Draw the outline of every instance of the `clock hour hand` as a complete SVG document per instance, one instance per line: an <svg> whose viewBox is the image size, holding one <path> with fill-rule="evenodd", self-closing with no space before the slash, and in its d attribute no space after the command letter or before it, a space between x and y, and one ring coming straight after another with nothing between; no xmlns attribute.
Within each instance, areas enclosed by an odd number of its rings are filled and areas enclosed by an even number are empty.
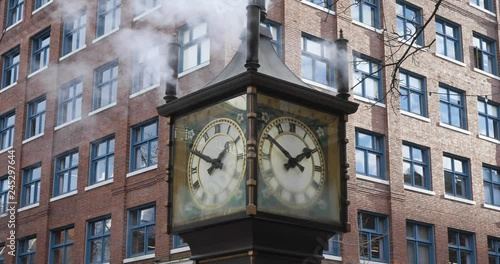
<svg viewBox="0 0 500 264"><path fill-rule="evenodd" d="M304 169L304 168L302 165L297 162L296 158L294 158L290 155L288 151L287 151L273 138L269 135L267 135L267 137L273 144L277 146L284 155L288 158L288 162L285 164L284 165L287 171L291 168L298 167L302 173Z"/></svg>
<svg viewBox="0 0 500 264"><path fill-rule="evenodd" d="M310 158L313 153L317 152L317 148L315 149L304 148L302 153L296 156L295 158L299 163L302 159L306 158Z"/></svg>
<svg viewBox="0 0 500 264"><path fill-rule="evenodd" d="M228 142L225 143L225 145L224 149L220 152L218 156L214 161L215 162L211 164L213 165L208 169L209 174L212 174L213 170L217 168L220 169L222 169L223 165L222 160L225 155L228 151L230 144L229 140Z"/></svg>
<svg viewBox="0 0 500 264"><path fill-rule="evenodd" d="M212 164L212 166L208 169L208 173L211 175L214 168L212 167L218 168L222 168L222 164L218 161L213 159L206 155L196 150L191 149L190 151L194 154L196 155L205 161Z"/></svg>

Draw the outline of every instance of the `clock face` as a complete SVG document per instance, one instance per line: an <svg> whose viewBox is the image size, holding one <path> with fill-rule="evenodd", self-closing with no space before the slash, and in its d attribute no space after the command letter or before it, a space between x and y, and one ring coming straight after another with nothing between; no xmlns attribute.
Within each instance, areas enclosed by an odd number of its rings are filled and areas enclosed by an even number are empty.
<svg viewBox="0 0 500 264"><path fill-rule="evenodd" d="M260 170L267 187L272 192L273 196L283 204L292 208L305 208L317 202L322 192L325 182L325 163L321 145L318 141L315 135L309 127L297 119L292 117L279 117L269 122L262 132L259 142L259 153L258 158Z"/></svg>
<svg viewBox="0 0 500 264"><path fill-rule="evenodd" d="M220 118L212 121L205 126L197 135L189 151L190 152L186 170L188 173L187 177L190 193L196 205L201 208L206 209L215 209L223 206L233 197L240 186L240 184L245 175L246 157L245 149L246 145L244 132L236 122L227 118Z"/></svg>

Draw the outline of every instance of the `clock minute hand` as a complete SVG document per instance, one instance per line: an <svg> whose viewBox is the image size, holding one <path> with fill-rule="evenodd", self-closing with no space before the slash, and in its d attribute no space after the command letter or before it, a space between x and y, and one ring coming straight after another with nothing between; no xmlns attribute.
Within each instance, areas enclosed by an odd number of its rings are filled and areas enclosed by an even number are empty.
<svg viewBox="0 0 500 264"><path fill-rule="evenodd" d="M277 146L280 151L289 159L293 159L289 153L289 152L284 149L274 138L269 135L267 135L267 137L273 144Z"/></svg>
<svg viewBox="0 0 500 264"><path fill-rule="evenodd" d="M284 155L288 158L288 162L285 164L284 165L287 171L291 168L293 168L297 166L300 170L302 172L304 171L304 167L300 164L298 163L296 159L291 156L288 151L287 151L273 138L269 135L267 135L267 137L273 144L277 146Z"/></svg>
<svg viewBox="0 0 500 264"><path fill-rule="evenodd" d="M302 153L296 156L295 158L299 163L302 159L306 158L310 158L312 154L316 152L317 150L317 148L314 149L304 148Z"/></svg>
<svg viewBox="0 0 500 264"><path fill-rule="evenodd" d="M208 173L211 174L212 174L213 170L217 168L220 169L222 169L223 165L222 160L229 148L230 143L229 141L225 143L225 145L224 149L220 152L218 156L214 161L215 162L211 164L213 165L208 169Z"/></svg>
<svg viewBox="0 0 500 264"><path fill-rule="evenodd" d="M191 149L190 152L198 156L202 159L212 164L216 161L215 160L206 155L205 155L200 152L196 150Z"/></svg>

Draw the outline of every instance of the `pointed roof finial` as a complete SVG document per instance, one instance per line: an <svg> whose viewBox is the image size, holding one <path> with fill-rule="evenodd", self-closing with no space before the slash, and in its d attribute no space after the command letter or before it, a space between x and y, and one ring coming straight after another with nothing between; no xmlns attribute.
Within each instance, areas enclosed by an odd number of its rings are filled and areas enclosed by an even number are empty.
<svg viewBox="0 0 500 264"><path fill-rule="evenodd" d="M340 29L340 37L338 38L343 39L344 38L343 35L343 31L344 30Z"/></svg>

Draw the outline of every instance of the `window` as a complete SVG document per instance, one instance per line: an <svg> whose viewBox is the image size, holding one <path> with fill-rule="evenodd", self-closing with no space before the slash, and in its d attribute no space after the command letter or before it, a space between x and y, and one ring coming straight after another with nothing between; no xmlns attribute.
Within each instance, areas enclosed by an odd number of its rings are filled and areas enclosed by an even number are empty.
<svg viewBox="0 0 500 264"><path fill-rule="evenodd" d="M9 199L8 197L9 187L9 181L7 176L0 178L0 215L1 215L7 212Z"/></svg>
<svg viewBox="0 0 500 264"><path fill-rule="evenodd" d="M176 235L174 235L172 239L173 239L173 248L176 248L187 247L188 245L180 236Z"/></svg>
<svg viewBox="0 0 500 264"><path fill-rule="evenodd" d="M399 38L410 41L417 37L415 43L419 45L423 45L423 35L422 33L417 36L417 31L421 28L422 24L422 13L421 9L404 2L399 2L399 0L396 4L396 28Z"/></svg>
<svg viewBox="0 0 500 264"><path fill-rule="evenodd" d="M334 69L330 62L331 56L331 50L327 42L323 40L314 37L303 35L302 38L302 77L309 80L325 85L330 86L334 86Z"/></svg>
<svg viewBox="0 0 500 264"><path fill-rule="evenodd" d="M379 0L351 0L351 15L353 20L358 21L365 24L375 28L379 28L380 21L379 20Z"/></svg>
<svg viewBox="0 0 500 264"><path fill-rule="evenodd" d="M81 117L82 99L82 84L81 80L77 79L64 85L60 90L59 96L58 119L58 125L63 124L75 119Z"/></svg>
<svg viewBox="0 0 500 264"><path fill-rule="evenodd" d="M15 121L15 112L10 112L8 113L0 116L0 150L3 150L9 148L13 146L14 131Z"/></svg>
<svg viewBox="0 0 500 264"><path fill-rule="evenodd" d="M407 245L407 250L408 264L429 263L435 263L434 254L434 240L433 227L429 225L412 222L408 221L406 225Z"/></svg>
<svg viewBox="0 0 500 264"><path fill-rule="evenodd" d="M36 252L36 237L32 237L30 238L25 238L20 240L18 246L18 252L17 263L26 264L36 264L35 254Z"/></svg>
<svg viewBox="0 0 500 264"><path fill-rule="evenodd" d="M426 91L424 78L409 72L404 71L400 71L399 77L400 79L400 93L401 97L400 102L402 110L423 116L427 116L426 97Z"/></svg>
<svg viewBox="0 0 500 264"><path fill-rule="evenodd" d="M7 0L8 4L7 15L7 19L6 26L9 27L21 21L22 21L24 2L24 0Z"/></svg>
<svg viewBox="0 0 500 264"><path fill-rule="evenodd" d="M47 67L49 61L50 45L50 28L38 34L32 38L32 45L31 68L32 73L44 68Z"/></svg>
<svg viewBox="0 0 500 264"><path fill-rule="evenodd" d="M384 146L383 137L373 134L369 132L360 131L356 131L356 172L363 175L385 179L384 166L385 161L384 152Z"/></svg>
<svg viewBox="0 0 500 264"><path fill-rule="evenodd" d="M181 49L180 54L181 54L179 67L180 66L179 72L183 72L197 66L209 61L210 57L210 39L208 33L208 25L206 22L202 22L193 26L185 25L180 30L180 39Z"/></svg>
<svg viewBox="0 0 500 264"><path fill-rule="evenodd" d="M460 28L460 26L448 21L436 17L436 52L439 54L446 56L455 60L461 61L462 59Z"/></svg>
<svg viewBox="0 0 500 264"><path fill-rule="evenodd" d="M479 130L480 134L495 139L500 140L500 106L488 100L481 99L478 100L479 124Z"/></svg>
<svg viewBox="0 0 500 264"><path fill-rule="evenodd" d="M495 41L475 33L473 35L473 40L475 67L483 71L496 75L498 74L497 66L496 45Z"/></svg>
<svg viewBox="0 0 500 264"><path fill-rule="evenodd" d="M431 190L431 181L429 165L428 149L419 146L404 142L402 150L403 154L403 173L405 185Z"/></svg>
<svg viewBox="0 0 500 264"><path fill-rule="evenodd" d="M21 206L25 206L35 204L39 202L40 194L41 165L37 165L23 170L23 181L21 201Z"/></svg>
<svg viewBox="0 0 500 264"><path fill-rule="evenodd" d="M156 236L155 229L155 209L154 205L148 205L150 206L141 207L134 209L129 210L128 227L128 242L127 246L128 250L128 256L130 257L140 255L145 255L150 254L155 252L155 240Z"/></svg>
<svg viewBox="0 0 500 264"><path fill-rule="evenodd" d="M488 243L488 263L491 264L496 264L500 263L500 238L489 237L489 235L487 239Z"/></svg>
<svg viewBox="0 0 500 264"><path fill-rule="evenodd" d="M134 63L134 76L133 80L132 93L135 93L153 86L160 84L160 63L158 63L159 51L159 45L148 49L143 50L136 55Z"/></svg>
<svg viewBox="0 0 500 264"><path fill-rule="evenodd" d="M116 102L117 95L118 75L118 62L114 61L98 68L95 72L95 84L93 102L93 109L95 110L110 104Z"/></svg>
<svg viewBox="0 0 500 264"><path fill-rule="evenodd" d="M320 6L330 10L333 10L334 8L334 1L332 0L307 0L307 1Z"/></svg>
<svg viewBox="0 0 500 264"><path fill-rule="evenodd" d="M360 258L366 260L384 262L388 262L389 258L389 247L388 234L387 230L388 228L387 217L366 212L360 212L358 215L359 239L359 244Z"/></svg>
<svg viewBox="0 0 500 264"><path fill-rule="evenodd" d="M55 170L56 171L54 185L54 197L60 195L76 190L77 185L78 167L78 160L79 156L77 151L73 151L68 153L61 155L56 159L56 163Z"/></svg>
<svg viewBox="0 0 500 264"><path fill-rule="evenodd" d="M471 199L470 179L469 174L469 163L467 159L452 156L450 155L445 155L443 158L443 163L445 179L445 190L446 194L447 194L462 198Z"/></svg>
<svg viewBox="0 0 500 264"><path fill-rule="evenodd" d="M19 46L12 49L3 55L3 65L2 88L4 88L13 85L17 82L19 74L19 66L20 54L20 50Z"/></svg>
<svg viewBox="0 0 500 264"><path fill-rule="evenodd" d="M43 134L44 130L45 119L46 105L46 101L45 96L40 98L36 99L28 104L27 122L26 133L26 139L27 139L40 134Z"/></svg>
<svg viewBox="0 0 500 264"><path fill-rule="evenodd" d="M158 145L158 121L154 120L143 124L138 125L132 128L132 136L131 171L132 171L158 164L157 163L158 161L157 153Z"/></svg>
<svg viewBox="0 0 500 264"><path fill-rule="evenodd" d="M63 56L82 48L85 46L86 29L86 25L87 15L85 10L65 19L64 22L63 37L62 54Z"/></svg>
<svg viewBox="0 0 500 264"><path fill-rule="evenodd" d="M50 263L59 264L69 264L73 263L73 254L74 232L74 227L69 227L61 230L52 231L51 236L51 242Z"/></svg>
<svg viewBox="0 0 500 264"><path fill-rule="evenodd" d="M381 73L380 64L372 59L362 55L354 54L354 79L353 83L355 84L354 90L354 94L360 96L377 101L382 99L381 78Z"/></svg>
<svg viewBox="0 0 500 264"><path fill-rule="evenodd" d="M34 3L35 3L34 6L34 10L36 10L52 1L53 0L35 0Z"/></svg>
<svg viewBox="0 0 500 264"><path fill-rule="evenodd" d="M87 236L87 243L86 247L87 253L86 262L87 264L108 263L110 262L110 244L111 220L110 216L100 219L94 220L88 223Z"/></svg>
<svg viewBox="0 0 500 264"><path fill-rule="evenodd" d="M113 136L101 140L92 144L91 163L91 172L90 185L111 179L113 179L114 171L114 156L115 140Z"/></svg>
<svg viewBox="0 0 500 264"><path fill-rule="evenodd" d="M326 249L324 249L323 254L338 256L340 256L340 241L339 234L335 234L335 235L331 237L328 241L328 248Z"/></svg>
<svg viewBox="0 0 500 264"><path fill-rule="evenodd" d="M5 244L0 244L0 264L4 264L5 256Z"/></svg>
<svg viewBox="0 0 500 264"><path fill-rule="evenodd" d="M475 5L483 9L485 9L491 12L494 12L493 5L493 0L471 0L471 4Z"/></svg>
<svg viewBox="0 0 500 264"><path fill-rule="evenodd" d="M157 0L141 0L137 1L134 1L135 7L135 15L137 16L145 13L150 10L154 9L155 7L159 6L159 1Z"/></svg>
<svg viewBox="0 0 500 264"><path fill-rule="evenodd" d="M449 229L448 232L448 243L449 259L449 263L466 264L472 264L476 263L475 259L474 236L473 234L457 230L453 230Z"/></svg>
<svg viewBox="0 0 500 264"><path fill-rule="evenodd" d="M440 118L441 122L450 125L463 129L467 129L466 122L466 117L465 102L464 93L461 91L441 85L440 85L439 89L440 103Z"/></svg>
<svg viewBox="0 0 500 264"><path fill-rule="evenodd" d="M121 0L98 0L98 8L97 31L97 37L99 37L109 33L119 27L121 16Z"/></svg>
<svg viewBox="0 0 500 264"><path fill-rule="evenodd" d="M485 203L496 206L500 206L500 169L487 166L483 165L483 173L484 187Z"/></svg>
<svg viewBox="0 0 500 264"><path fill-rule="evenodd" d="M282 50L282 25L276 22L270 20L266 20L264 23L264 27L265 25L270 30L272 37L272 38L271 42L279 57L281 58Z"/></svg>

